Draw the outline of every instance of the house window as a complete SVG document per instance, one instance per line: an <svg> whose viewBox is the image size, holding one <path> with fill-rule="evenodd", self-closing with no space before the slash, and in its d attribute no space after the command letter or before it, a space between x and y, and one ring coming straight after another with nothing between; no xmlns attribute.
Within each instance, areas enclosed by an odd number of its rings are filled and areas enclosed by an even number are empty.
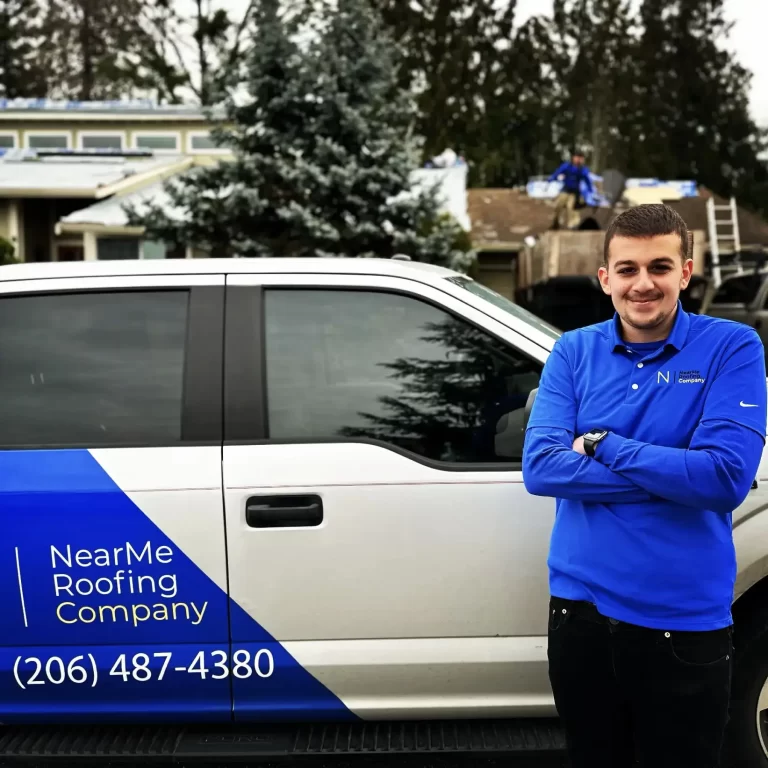
<svg viewBox="0 0 768 768"><path fill-rule="evenodd" d="M81 148L86 150L115 149L120 150L123 148L124 138L122 134L81 134L80 139Z"/></svg>
<svg viewBox="0 0 768 768"><path fill-rule="evenodd" d="M139 149L145 149L166 152L179 152L179 134L151 134L139 134L135 135L134 140L135 147Z"/></svg>
<svg viewBox="0 0 768 768"><path fill-rule="evenodd" d="M28 148L35 149L67 149L70 145L70 135L66 133L37 133L39 134L28 133L26 139Z"/></svg>
<svg viewBox="0 0 768 768"><path fill-rule="evenodd" d="M203 150L216 149L217 147L210 135L211 134L199 134L195 135L192 135L190 142L192 150L196 151Z"/></svg>
<svg viewBox="0 0 768 768"><path fill-rule="evenodd" d="M162 259L166 258L166 247L164 243L160 242L146 240L141 243L141 258L148 259Z"/></svg>
<svg viewBox="0 0 768 768"><path fill-rule="evenodd" d="M215 142L209 132L201 132L197 133L192 133L188 134L188 151L193 153L200 152L220 153L229 151L228 147L222 147Z"/></svg>
<svg viewBox="0 0 768 768"><path fill-rule="evenodd" d="M56 244L56 261L84 261L84 246L80 244L64 243Z"/></svg>
<svg viewBox="0 0 768 768"><path fill-rule="evenodd" d="M97 256L98 260L127 260L140 258L140 241L138 237L99 237L97 244Z"/></svg>
<svg viewBox="0 0 768 768"><path fill-rule="evenodd" d="M0 134L0 149L12 149L16 148L16 138L15 134Z"/></svg>

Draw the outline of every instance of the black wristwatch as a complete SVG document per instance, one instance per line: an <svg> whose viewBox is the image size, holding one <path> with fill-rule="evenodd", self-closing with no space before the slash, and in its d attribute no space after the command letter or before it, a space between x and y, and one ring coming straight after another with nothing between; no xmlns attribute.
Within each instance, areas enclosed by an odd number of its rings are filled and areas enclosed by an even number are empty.
<svg viewBox="0 0 768 768"><path fill-rule="evenodd" d="M586 455L590 457L594 457L597 444L605 438L609 434L608 430L600 429L593 429L583 435L583 442Z"/></svg>

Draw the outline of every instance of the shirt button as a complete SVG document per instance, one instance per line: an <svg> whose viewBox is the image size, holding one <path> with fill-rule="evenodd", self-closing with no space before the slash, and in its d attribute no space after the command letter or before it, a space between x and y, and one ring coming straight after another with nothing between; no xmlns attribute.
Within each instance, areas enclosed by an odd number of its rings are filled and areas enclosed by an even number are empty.
<svg viewBox="0 0 768 768"><path fill-rule="evenodd" d="M632 389L635 390L639 389L638 388L638 383L637 385L636 383L632 385Z"/></svg>
<svg viewBox="0 0 768 768"><path fill-rule="evenodd" d="M638 363L637 366L639 368L643 368L644 364L641 362L642 363Z"/></svg>

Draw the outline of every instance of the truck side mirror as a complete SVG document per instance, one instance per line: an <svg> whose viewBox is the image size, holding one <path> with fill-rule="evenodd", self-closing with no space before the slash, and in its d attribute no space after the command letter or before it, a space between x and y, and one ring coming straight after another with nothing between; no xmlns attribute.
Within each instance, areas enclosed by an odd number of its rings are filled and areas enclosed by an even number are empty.
<svg viewBox="0 0 768 768"><path fill-rule="evenodd" d="M538 387L531 390L531 391L528 397L525 408L524 414L523 433L526 430L532 409L538 391Z"/></svg>

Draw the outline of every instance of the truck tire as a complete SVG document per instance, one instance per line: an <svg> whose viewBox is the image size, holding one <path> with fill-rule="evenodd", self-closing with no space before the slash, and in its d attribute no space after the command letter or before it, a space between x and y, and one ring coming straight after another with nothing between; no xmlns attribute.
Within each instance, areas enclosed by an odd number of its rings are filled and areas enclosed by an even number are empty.
<svg viewBox="0 0 768 768"><path fill-rule="evenodd" d="M734 641L734 663L730 712L730 720L727 733L727 760L723 764L729 768L768 768L768 609L763 608L758 621L752 621L740 637L737 625Z"/></svg>

